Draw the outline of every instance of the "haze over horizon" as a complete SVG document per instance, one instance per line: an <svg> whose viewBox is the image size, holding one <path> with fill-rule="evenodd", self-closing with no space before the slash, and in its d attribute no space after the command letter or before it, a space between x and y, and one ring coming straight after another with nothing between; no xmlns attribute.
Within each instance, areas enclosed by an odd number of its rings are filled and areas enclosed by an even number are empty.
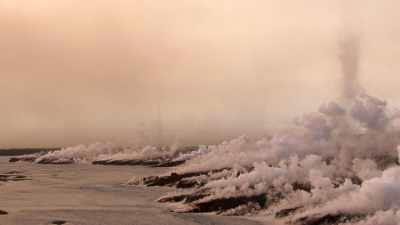
<svg viewBox="0 0 400 225"><path fill-rule="evenodd" d="M257 135L319 105L340 95L341 75L337 43L346 32L354 32L360 35L361 48L360 81L369 92L396 105L400 105L397 85L399 81L400 29L397 9L400 3L394 0L374 1L354 1L280 0L235 2L224 0L218 2L193 0L182 1L152 2L143 0L129 1L118 0L113 2L97 0L86 2L71 0L26 2L21 0L1 0L0 5L0 61L1 115L0 147L31 147L64 146L101 141L112 141L125 144L136 143L197 143L212 142L242 134Z"/></svg>

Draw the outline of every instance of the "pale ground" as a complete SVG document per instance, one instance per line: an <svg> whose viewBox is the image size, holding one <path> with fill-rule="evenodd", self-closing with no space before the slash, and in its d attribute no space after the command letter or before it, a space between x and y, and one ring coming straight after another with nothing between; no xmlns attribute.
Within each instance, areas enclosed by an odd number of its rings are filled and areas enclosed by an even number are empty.
<svg viewBox="0 0 400 225"><path fill-rule="evenodd" d="M155 202L159 197L173 190L168 188L154 188L130 186L123 185L128 179L134 176L141 176L154 175L166 172L166 170L158 168L101 166L83 165L39 165L27 163L8 164L6 157L0 157L0 174L14 170L20 171L32 179L25 181L0 183L0 210L8 211L9 215L0 215L0 225L44 225L51 224L55 220L62 220L67 221L66 225L194 225L198 224L211 225L256 225L257 223L240 218L232 217L224 217L194 214L177 214L169 212L165 205Z"/></svg>

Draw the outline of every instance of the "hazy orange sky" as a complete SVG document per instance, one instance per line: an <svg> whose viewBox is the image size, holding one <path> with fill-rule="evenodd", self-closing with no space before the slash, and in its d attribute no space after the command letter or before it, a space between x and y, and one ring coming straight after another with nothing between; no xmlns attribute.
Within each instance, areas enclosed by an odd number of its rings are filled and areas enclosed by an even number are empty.
<svg viewBox="0 0 400 225"><path fill-rule="evenodd" d="M359 0L355 1L335 0L252 0L245 1L211 0L152 1L148 0L83 1L72 0L0 0L0 90L1 116L0 147L46 146L61 146L98 141L112 141L125 144L136 143L156 143L161 138L164 143L203 143L247 133L255 135L305 112L313 110L322 102L339 96L341 77L337 45L341 37L348 31L360 34L362 43L361 82L369 92L400 106L399 76L400 66L400 27L399 2L395 0Z"/></svg>

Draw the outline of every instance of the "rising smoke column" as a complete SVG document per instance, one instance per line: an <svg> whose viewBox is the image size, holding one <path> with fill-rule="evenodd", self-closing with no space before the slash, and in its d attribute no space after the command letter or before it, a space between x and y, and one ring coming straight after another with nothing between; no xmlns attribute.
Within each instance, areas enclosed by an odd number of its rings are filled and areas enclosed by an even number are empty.
<svg viewBox="0 0 400 225"><path fill-rule="evenodd" d="M360 39L358 35L352 34L348 34L341 40L339 44L340 52L339 58L341 66L343 76L342 97L346 100L352 100L358 95L362 93L362 89L359 83L359 75L360 53Z"/></svg>

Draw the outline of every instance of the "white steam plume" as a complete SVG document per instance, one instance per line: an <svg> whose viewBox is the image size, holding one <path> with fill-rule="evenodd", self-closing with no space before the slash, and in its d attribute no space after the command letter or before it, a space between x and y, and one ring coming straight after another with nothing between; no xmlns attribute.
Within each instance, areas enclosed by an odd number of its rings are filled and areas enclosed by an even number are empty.
<svg viewBox="0 0 400 225"><path fill-rule="evenodd" d="M339 44L340 50L340 54L339 58L341 66L343 77L342 95L345 99L349 100L354 98L362 92L361 86L359 82L360 58L360 39L358 35L353 34L349 34L342 39Z"/></svg>

